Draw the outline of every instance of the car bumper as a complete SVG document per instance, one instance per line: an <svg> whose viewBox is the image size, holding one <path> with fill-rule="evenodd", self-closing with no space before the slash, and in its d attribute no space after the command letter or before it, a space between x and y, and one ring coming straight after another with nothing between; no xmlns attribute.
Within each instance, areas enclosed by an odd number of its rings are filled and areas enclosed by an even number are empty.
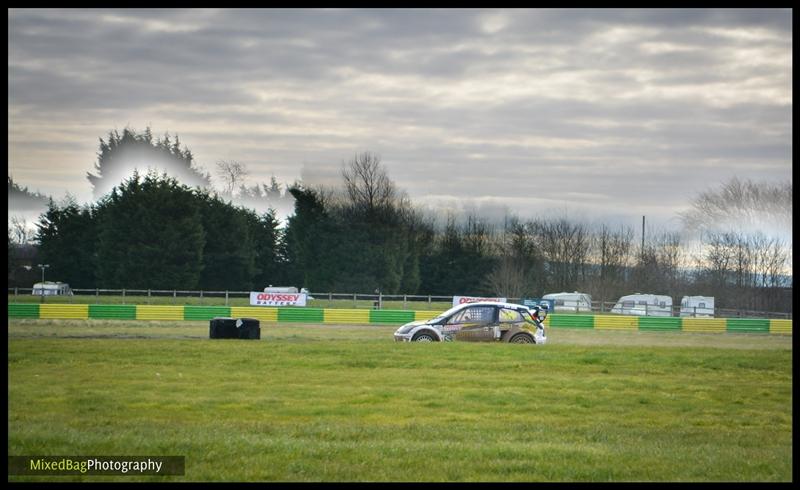
<svg viewBox="0 0 800 490"><path fill-rule="evenodd" d="M395 341L400 342L410 342L411 340L411 334L399 334L395 333L394 336Z"/></svg>

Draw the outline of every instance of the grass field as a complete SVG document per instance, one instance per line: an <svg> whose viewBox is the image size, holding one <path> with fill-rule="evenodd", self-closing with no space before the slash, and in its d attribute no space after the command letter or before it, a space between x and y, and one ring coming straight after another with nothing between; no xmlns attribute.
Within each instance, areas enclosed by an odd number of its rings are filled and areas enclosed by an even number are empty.
<svg viewBox="0 0 800 490"><path fill-rule="evenodd" d="M208 340L208 322L75 321L9 320L8 346L8 455L186 455L186 476L167 477L54 477L50 480L299 481L791 481L792 475L792 337L749 334L703 334L550 329L547 346L461 343L397 344L390 337L395 327L263 324L261 341ZM9 476L9 481L43 479Z"/></svg>

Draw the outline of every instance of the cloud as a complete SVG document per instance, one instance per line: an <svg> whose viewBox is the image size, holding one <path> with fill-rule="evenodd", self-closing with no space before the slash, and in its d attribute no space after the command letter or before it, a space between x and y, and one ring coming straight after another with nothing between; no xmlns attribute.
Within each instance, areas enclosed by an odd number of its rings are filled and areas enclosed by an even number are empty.
<svg viewBox="0 0 800 490"><path fill-rule="evenodd" d="M565 205L612 215L638 215L646 208L668 220L709 183L733 177L781 180L791 178L792 38L790 9L575 9L455 10L144 9L10 9L9 14L9 167L22 184L58 194L65 190L89 200L90 187L84 176L94 161L97 141L111 129L152 127L155 133L177 133L207 170L221 159L246 162L252 184L276 176L280 182L336 180L342 163L360 150L380 153L392 177L416 200L427 203L443 202L442 196L455 196L465 202L504 204L515 212L531 215Z"/></svg>

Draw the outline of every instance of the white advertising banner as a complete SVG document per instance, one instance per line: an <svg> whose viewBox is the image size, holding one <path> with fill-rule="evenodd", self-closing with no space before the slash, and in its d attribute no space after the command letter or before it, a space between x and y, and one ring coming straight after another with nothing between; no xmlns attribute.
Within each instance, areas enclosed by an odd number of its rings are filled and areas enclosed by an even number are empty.
<svg viewBox="0 0 800 490"><path fill-rule="evenodd" d="M465 296L453 296L453 306L456 306L467 303L482 302L486 301L493 302L506 302L507 298L478 297Z"/></svg>
<svg viewBox="0 0 800 490"><path fill-rule="evenodd" d="M250 292L250 305L257 306L306 306L307 293L286 293L264 292Z"/></svg>

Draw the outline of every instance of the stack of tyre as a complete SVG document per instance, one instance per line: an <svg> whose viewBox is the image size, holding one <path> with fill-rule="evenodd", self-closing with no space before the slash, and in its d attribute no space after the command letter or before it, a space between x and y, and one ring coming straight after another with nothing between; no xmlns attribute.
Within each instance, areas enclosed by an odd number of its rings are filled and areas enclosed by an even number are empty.
<svg viewBox="0 0 800 490"><path fill-rule="evenodd" d="M240 318L218 317L210 320L210 339L260 339L260 320L251 318Z"/></svg>

